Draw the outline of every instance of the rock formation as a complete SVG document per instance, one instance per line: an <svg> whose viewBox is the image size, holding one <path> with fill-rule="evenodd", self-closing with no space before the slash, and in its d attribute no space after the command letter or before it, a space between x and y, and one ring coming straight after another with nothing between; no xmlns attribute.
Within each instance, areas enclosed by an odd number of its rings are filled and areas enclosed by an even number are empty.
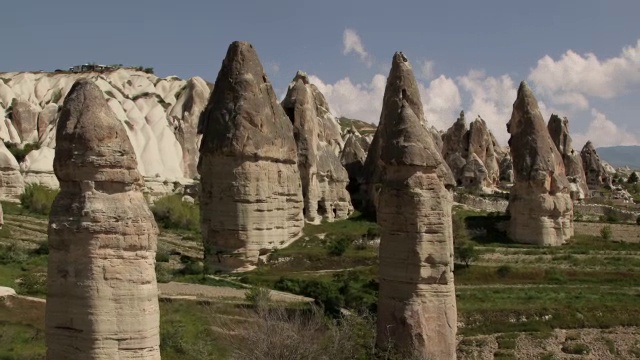
<svg viewBox="0 0 640 360"><path fill-rule="evenodd" d="M41 148L55 148L56 124L60 115L59 109L73 83L78 79L87 78L93 80L102 92L116 116L124 124L138 161L138 169L148 182L178 181L186 185L197 174L196 167L198 156L198 138L196 134L198 119L208 99L209 86L202 78L195 77L185 81L173 76L162 78L136 70L122 68L117 70L100 73L96 72L72 73L40 73L18 72L1 74L0 85L0 139L17 144L38 143ZM52 158L37 154L38 160L32 169L29 164L23 166L25 172L31 174L26 181L33 181L55 185Z"/></svg>
<svg viewBox="0 0 640 360"><path fill-rule="evenodd" d="M402 53L395 53L385 92L381 121L376 136L381 161L386 171L380 190L377 217L381 230L378 313L377 320L377 345L385 349L391 343L402 351L431 359L455 359L457 316L453 272L453 244L451 222L452 195L446 188L438 169L444 162L428 131L423 125L423 114L418 91L410 65Z"/></svg>
<svg viewBox="0 0 640 360"><path fill-rule="evenodd" d="M572 200L581 200L589 196L589 192L580 154L572 148L572 140L569 134L568 125L568 120L565 116L562 120L558 115L552 114L547 125L551 137L562 157L565 168L565 173L570 183L571 190L570 192Z"/></svg>
<svg viewBox="0 0 640 360"><path fill-rule="evenodd" d="M0 140L0 200L7 201L16 201L24 190L24 183L22 175L20 173L20 168L18 163L13 155L9 151L3 142Z"/></svg>
<svg viewBox="0 0 640 360"><path fill-rule="evenodd" d="M589 189L594 190L598 190L605 186L611 186L612 179L606 170L591 141L587 141L587 142L582 149L580 154L582 161L582 165L585 172L586 180Z"/></svg>
<svg viewBox="0 0 640 360"><path fill-rule="evenodd" d="M346 189L349 181L348 173L342 165L336 153L341 148L342 142L339 124L330 113L325 98L309 80L306 74L299 71L289 86L286 96L282 102L282 106L293 125L293 134L297 145L298 159L298 166L301 178L302 190L304 201L304 215L306 220L313 223L318 223L322 220L346 219L353 211L349 194Z"/></svg>
<svg viewBox="0 0 640 360"><path fill-rule="evenodd" d="M258 257L273 248L285 246L300 236L304 222L301 182L297 164L298 155L291 122L276 99L275 94L252 45L245 42L235 42L230 45L199 126L202 136L198 168L201 178L200 208L206 265L213 269L242 271L250 269L258 262Z"/></svg>
<svg viewBox="0 0 640 360"><path fill-rule="evenodd" d="M425 129L425 133L433 144L434 136L425 118L422 103L420 98L417 84L411 66L402 54L398 54L394 61L391 71L390 76L387 80L386 89L393 89L394 91L386 91L383 99L383 107L380 118L379 124L368 152L364 167L364 176L365 182L362 186L366 195L366 203L363 207L362 211L369 214L375 214L378 201L378 194L382 184L386 175L385 165L381 160L381 143L380 134L384 131L386 119L392 117L388 112L397 110L397 105L395 110L389 106L385 107L384 105L397 100L396 93L402 92L403 100L409 103ZM437 173L447 188L451 188L455 186L455 180L449 167L444 161L437 166ZM394 99L387 100L386 96L387 92L389 92Z"/></svg>
<svg viewBox="0 0 640 360"><path fill-rule="evenodd" d="M509 203L510 220L508 234L516 242L550 246L561 245L573 235L573 205L569 192L569 183L566 177L562 157L552 140L539 110L536 98L523 80L519 87L511 118L506 128L511 135L509 142L514 171L515 183L511 189Z"/></svg>
<svg viewBox="0 0 640 360"><path fill-rule="evenodd" d="M65 100L58 124L54 170L62 189L52 205L49 224L49 253L47 285L46 322L47 359L160 359L159 344L159 318L158 295L154 268L158 228L141 192L142 182L133 148L127 137L125 129L108 106L99 88L89 80L80 80L74 84Z"/></svg>
<svg viewBox="0 0 640 360"><path fill-rule="evenodd" d="M462 111L459 117L443 136L443 146L442 153L445 160L451 169L458 185L470 188L484 189L496 187L501 179L500 170L500 164L506 154L499 146L493 135L489 130L484 120L479 116L471 124L468 129L465 119L465 115Z"/></svg>

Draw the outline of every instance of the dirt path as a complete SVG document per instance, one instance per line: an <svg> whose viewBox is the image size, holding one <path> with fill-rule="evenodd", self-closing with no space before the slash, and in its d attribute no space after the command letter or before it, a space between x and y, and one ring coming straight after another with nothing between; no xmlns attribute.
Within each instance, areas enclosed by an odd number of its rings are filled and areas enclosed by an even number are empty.
<svg viewBox="0 0 640 360"><path fill-rule="evenodd" d="M177 282L170 282L168 283L159 283L158 286L161 297L182 297L186 299L190 297L197 299L202 298L206 299L219 298L231 298L241 300L245 300L246 289L239 289L228 287L217 287L198 284L183 283ZM270 290L272 300L284 302L311 302L313 299L288 293Z"/></svg>
<svg viewBox="0 0 640 360"><path fill-rule="evenodd" d="M629 242L640 242L640 226L631 224L610 224L600 223L578 222L574 222L574 229L575 233L580 234L595 235L599 236L601 230L606 224L611 226L613 240L619 240Z"/></svg>

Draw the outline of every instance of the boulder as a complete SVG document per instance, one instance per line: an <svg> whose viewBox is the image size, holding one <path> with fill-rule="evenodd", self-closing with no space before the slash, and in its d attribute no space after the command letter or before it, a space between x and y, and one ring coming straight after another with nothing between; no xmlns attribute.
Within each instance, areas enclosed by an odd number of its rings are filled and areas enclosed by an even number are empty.
<svg viewBox="0 0 640 360"><path fill-rule="evenodd" d="M160 359L159 316L158 295L155 272L155 262L158 228L141 192L143 181L137 167L136 156L122 124L108 106L99 88L91 80L79 80L74 84L65 100L57 127L57 147L55 151L54 172L60 183L60 191L53 203L49 221L49 250L45 330L48 359Z"/></svg>
<svg viewBox="0 0 640 360"><path fill-rule="evenodd" d="M285 112L293 125L293 134L297 145L298 159L298 166L301 178L302 190L304 201L304 215L306 220L313 223L318 223L322 220L332 221L336 219L345 219L354 211L346 187L349 181L348 174L335 152L335 148L340 149L342 140L338 123L332 115L325 110L328 106L324 97L309 80L306 74L299 71L289 86L285 97L281 104Z"/></svg>
<svg viewBox="0 0 640 360"><path fill-rule="evenodd" d="M421 97L417 89L410 85L415 83L409 62L402 53L395 53L385 92L380 126L376 133L377 145L385 175L382 179L377 210L377 219L381 229L377 326L377 346L386 350L390 344L409 357L436 359L455 359L457 318L453 270L453 246L451 214L452 196L448 190L438 169L444 161L428 130L424 128L422 108L415 101Z"/></svg>
<svg viewBox="0 0 640 360"><path fill-rule="evenodd" d="M605 168L602 161L596 151L596 150L591 141L587 141L587 142L582 149L580 154L583 168L585 172L586 180L589 190L599 190L605 186L612 187L612 180L610 175Z"/></svg>
<svg viewBox="0 0 640 360"><path fill-rule="evenodd" d="M259 255L268 253L271 249L285 247L300 236L304 225L302 187L297 163L298 155L291 122L278 102L253 46L245 42L235 42L230 45L198 128L202 135L198 171L201 177L200 210L206 264L211 270L238 271L249 270L257 264Z"/></svg>
<svg viewBox="0 0 640 360"><path fill-rule="evenodd" d="M565 168L565 173L568 179L572 184L571 198L574 200L581 200L589 196L589 190L581 157L572 147L572 140L569 134L568 125L569 120L565 117L561 119L558 115L552 114L547 125L548 130L553 141L562 157Z"/></svg>
<svg viewBox="0 0 640 360"><path fill-rule="evenodd" d="M509 140L510 151L513 164L515 182L510 191L509 205L510 219L508 234L512 240L521 243L554 246L562 244L573 235L573 204L570 197L570 185L565 173L562 157L552 140L539 110L537 100L524 80L519 87L511 118L507 125L507 129L511 136Z"/></svg>
<svg viewBox="0 0 640 360"><path fill-rule="evenodd" d="M38 109L33 105L26 101L14 99L12 107L12 111L11 120L18 133L19 136L22 143L34 143L38 142L37 122L39 109Z"/></svg>

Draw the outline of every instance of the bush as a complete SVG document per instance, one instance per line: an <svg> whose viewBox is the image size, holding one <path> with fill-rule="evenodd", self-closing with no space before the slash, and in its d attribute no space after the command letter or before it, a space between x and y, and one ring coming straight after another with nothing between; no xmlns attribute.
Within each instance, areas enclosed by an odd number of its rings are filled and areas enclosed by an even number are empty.
<svg viewBox="0 0 640 360"><path fill-rule="evenodd" d="M13 264L21 264L25 262L28 258L28 254L21 249L17 244L13 243L8 246L4 247L0 245L0 264L4 265Z"/></svg>
<svg viewBox="0 0 640 360"><path fill-rule="evenodd" d="M33 150L36 150L40 148L40 145L37 143L26 143L21 149L18 145L9 142L5 142L5 145L7 148L20 164L25 159L27 154Z"/></svg>
<svg viewBox="0 0 640 360"><path fill-rule="evenodd" d="M513 270L511 266L507 265L501 265L496 271L497 275L502 278L506 278L509 274L511 274Z"/></svg>
<svg viewBox="0 0 640 360"><path fill-rule="evenodd" d="M611 227L610 225L604 225L600 230L600 234L602 239L605 240L610 240L612 236L612 232Z"/></svg>
<svg viewBox="0 0 640 360"><path fill-rule="evenodd" d="M200 218L198 205L182 201L182 197L179 195L170 195L157 199L154 203L151 209L156 221L162 226L166 228L170 228L187 230L199 232L200 230Z"/></svg>
<svg viewBox="0 0 640 360"><path fill-rule="evenodd" d="M637 173L636 172L632 172L628 179L627 178L627 183L632 184L638 183L640 180L640 179Z"/></svg>
<svg viewBox="0 0 640 360"><path fill-rule="evenodd" d="M269 289L258 287L253 287L245 293L245 300L255 307L260 308L268 305L271 300L271 294Z"/></svg>
<svg viewBox="0 0 640 360"><path fill-rule="evenodd" d="M590 349L586 344L580 343L577 343L573 344L567 344L563 345L561 350L565 353L570 354L581 355L585 355L590 353Z"/></svg>
<svg viewBox="0 0 640 360"><path fill-rule="evenodd" d="M28 184L25 188L24 192L20 195L20 202L23 208L34 213L44 215L48 215L50 212L52 204L59 191L51 189L45 186L38 184Z"/></svg>
<svg viewBox="0 0 640 360"><path fill-rule="evenodd" d="M342 256L346 251L352 243L351 239L344 237L339 237L339 238L331 240L327 246L327 253L331 256Z"/></svg>
<svg viewBox="0 0 640 360"><path fill-rule="evenodd" d="M478 255L474 245L469 241L457 242L454 249L455 258L464 263L467 268L469 267L471 262L476 259Z"/></svg>
<svg viewBox="0 0 640 360"><path fill-rule="evenodd" d="M166 251L158 250L156 253L156 262L169 262L170 260L170 255L168 251Z"/></svg>
<svg viewBox="0 0 640 360"><path fill-rule="evenodd" d="M42 295L46 294L46 274L28 273L20 279L18 290L21 294L34 295Z"/></svg>
<svg viewBox="0 0 640 360"><path fill-rule="evenodd" d="M173 275L169 267L165 264L160 263L156 263L155 266L156 278L158 283L167 283L173 280Z"/></svg>

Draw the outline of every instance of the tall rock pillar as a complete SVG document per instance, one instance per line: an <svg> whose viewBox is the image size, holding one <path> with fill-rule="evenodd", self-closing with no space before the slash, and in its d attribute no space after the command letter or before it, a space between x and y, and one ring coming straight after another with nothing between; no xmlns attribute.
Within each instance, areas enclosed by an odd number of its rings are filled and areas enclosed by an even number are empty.
<svg viewBox="0 0 640 360"><path fill-rule="evenodd" d="M160 359L159 344L159 314L157 285L154 271L158 229L141 191L143 180L138 170L135 154L124 127L107 104L100 89L89 80L84 79L74 84L65 100L57 127L54 172L60 183L60 192L52 205L48 231L50 248L47 282L46 325L47 359Z"/></svg>
<svg viewBox="0 0 640 360"><path fill-rule="evenodd" d="M415 354L431 359L455 359L457 315L453 271L453 243L451 221L452 194L445 188L442 174L439 170L444 161L427 130L422 123L422 109L413 101L420 98L417 88L411 86L415 81L411 66L402 53L395 53L385 92L381 120L384 126L379 128L377 134L381 162L386 172L378 196L377 219L382 229L380 246L379 291L377 325L377 345L383 349L391 343L399 350L408 354Z"/></svg>

